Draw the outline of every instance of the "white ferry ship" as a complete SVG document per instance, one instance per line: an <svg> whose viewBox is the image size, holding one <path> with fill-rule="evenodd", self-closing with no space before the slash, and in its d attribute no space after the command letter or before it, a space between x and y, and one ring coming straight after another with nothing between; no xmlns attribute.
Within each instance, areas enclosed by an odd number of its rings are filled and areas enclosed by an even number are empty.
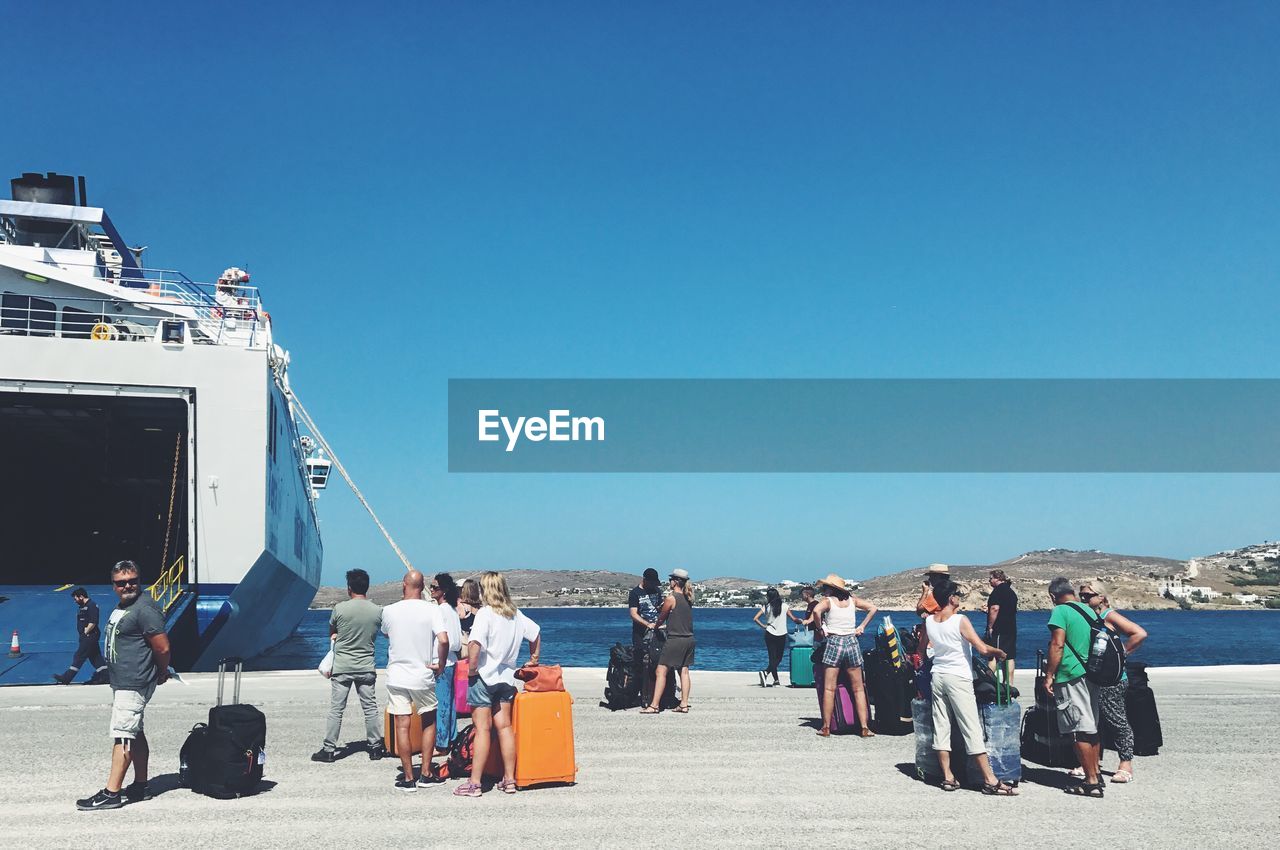
<svg viewBox="0 0 1280 850"><path fill-rule="evenodd" d="M321 574L322 548L316 511L316 491L324 486L329 463L311 452L311 440L299 434L288 384L288 354L274 342L271 319L245 272L230 268L213 284L198 284L180 272L146 268L103 209L86 205L84 178L27 173L12 181L12 200L0 200L0 461L5 494L0 523L0 633L19 645L0 657L0 684L46 681L66 668L75 649L75 609L70 590L83 584L106 614L117 601L109 586L109 568L117 559L133 559L167 617L177 669L210 669L223 655L256 656L289 636L313 599Z"/></svg>

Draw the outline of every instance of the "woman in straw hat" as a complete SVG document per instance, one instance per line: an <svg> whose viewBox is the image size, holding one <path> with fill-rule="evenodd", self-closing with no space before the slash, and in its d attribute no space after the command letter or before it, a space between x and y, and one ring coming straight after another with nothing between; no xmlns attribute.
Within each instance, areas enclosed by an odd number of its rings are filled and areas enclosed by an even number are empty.
<svg viewBox="0 0 1280 850"><path fill-rule="evenodd" d="M861 728L860 737L875 736L869 727L870 717L862 674L862 654L858 640L876 613L875 605L852 594L841 577L833 573L819 582L825 598L814 608L813 616L822 620L827 642L822 659L824 670L822 709L822 726L817 734L822 737L829 737L839 674L842 667L847 668L850 686ZM856 620L859 609L868 612L860 625Z"/></svg>
<svg viewBox="0 0 1280 850"><path fill-rule="evenodd" d="M935 598L935 591L946 586L951 580L948 564L932 563L926 569L922 585L922 593L916 605L916 612L919 617L924 618L940 610L941 606L937 602Z"/></svg>

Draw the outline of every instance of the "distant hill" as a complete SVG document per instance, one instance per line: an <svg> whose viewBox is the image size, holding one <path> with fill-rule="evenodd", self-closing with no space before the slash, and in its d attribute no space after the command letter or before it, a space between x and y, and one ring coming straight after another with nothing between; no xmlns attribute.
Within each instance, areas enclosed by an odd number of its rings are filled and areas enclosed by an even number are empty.
<svg viewBox="0 0 1280 850"><path fill-rule="evenodd" d="M641 582L638 574L599 570L540 570L518 569L503 572L513 597L520 607L586 606L593 607L625 605L630 590ZM762 584L759 580L728 577L717 577L694 583L698 590L734 591L751 589ZM372 586L368 598L383 606L401 598L402 583L397 580ZM329 608L348 597L344 588L327 586L319 588L311 608ZM459 584L465 579L479 574L452 573Z"/></svg>
<svg viewBox="0 0 1280 850"><path fill-rule="evenodd" d="M1021 608L1029 610L1049 608L1047 589L1050 579L1063 574L1077 584L1083 581L1101 582L1114 605L1129 609L1172 609L1180 604L1159 594L1159 581L1167 576L1179 576L1186 584L1209 588L1224 595L1209 607L1239 605L1230 596L1235 593L1253 593L1262 598L1280 595L1280 543L1263 543L1183 561L1167 558L1054 548L1027 552L1000 562L983 565L950 565L951 574L967 593L965 608L981 609L990 591L987 579L991 569L1003 569L1013 580ZM591 606L624 606L630 589L640 582L637 574L600 570L520 570L503 573L520 607ZM919 596L925 564L862 581L858 593L887 610L911 610ZM760 603L762 581L736 577L718 577L695 581L699 604L740 606ZM379 604L394 602L402 594L399 580L371 587L370 598ZM311 607L328 608L347 597L343 588L321 587ZM792 585L783 596L798 598L799 587ZM459 582L468 575L454 573Z"/></svg>

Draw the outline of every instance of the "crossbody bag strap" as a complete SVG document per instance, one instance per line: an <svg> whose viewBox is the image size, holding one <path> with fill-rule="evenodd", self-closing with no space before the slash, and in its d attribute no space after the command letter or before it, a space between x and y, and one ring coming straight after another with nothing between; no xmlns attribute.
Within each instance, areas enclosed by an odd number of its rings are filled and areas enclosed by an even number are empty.
<svg viewBox="0 0 1280 850"><path fill-rule="evenodd" d="M1098 618L1091 620L1079 606L1075 603L1066 603L1074 610L1083 618L1084 618L1091 629L1095 627L1105 628L1105 622ZM1072 652L1080 663L1087 668L1087 662L1071 644L1069 640L1064 640L1065 644Z"/></svg>

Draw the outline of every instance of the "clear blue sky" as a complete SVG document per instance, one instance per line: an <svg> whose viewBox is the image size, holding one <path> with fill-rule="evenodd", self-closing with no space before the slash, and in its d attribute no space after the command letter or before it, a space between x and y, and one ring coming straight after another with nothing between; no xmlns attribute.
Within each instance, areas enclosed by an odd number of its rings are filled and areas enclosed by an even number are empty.
<svg viewBox="0 0 1280 850"><path fill-rule="evenodd" d="M123 4L11 4L4 10L8 75L0 158L7 171L54 170L87 175L91 202L106 205L128 239L153 246L147 260L207 281L231 263L251 268L293 358L292 382L405 549L423 568L688 568L694 573L779 578L837 571L859 577L933 561L988 562L1049 545L1185 557L1280 535L1278 476L459 476L445 473L447 377L1279 377L1276 319L1280 302L1280 7L1273 3L1036 5L700 3ZM388 579L401 569L352 496L335 486L321 500L329 582L355 564Z"/></svg>

